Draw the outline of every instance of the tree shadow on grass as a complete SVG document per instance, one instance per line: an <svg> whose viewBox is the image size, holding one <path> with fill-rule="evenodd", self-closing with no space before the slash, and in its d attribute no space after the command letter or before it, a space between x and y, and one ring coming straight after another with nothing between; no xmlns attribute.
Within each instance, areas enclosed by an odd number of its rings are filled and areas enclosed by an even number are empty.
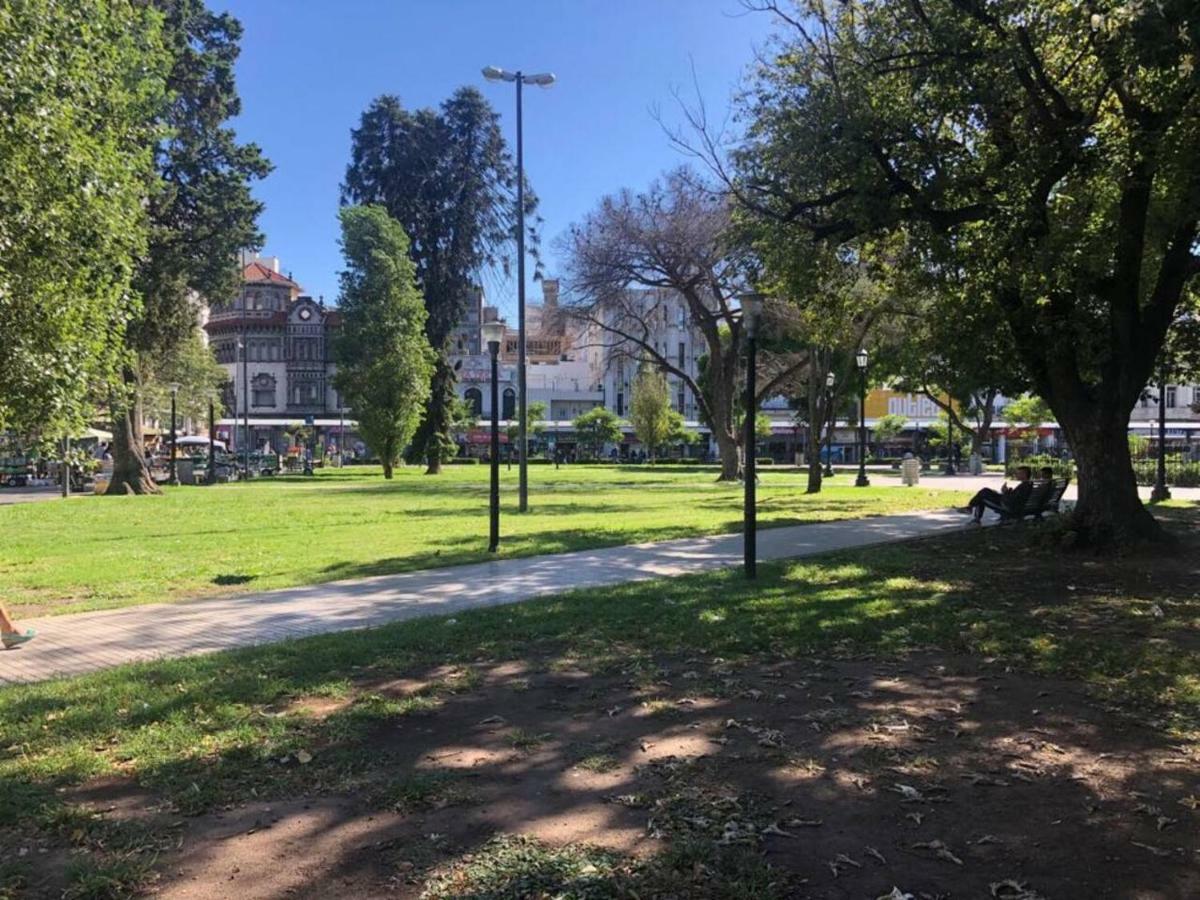
<svg viewBox="0 0 1200 900"><path fill-rule="evenodd" d="M612 588L409 623L98 675L86 691L41 686L2 696L4 744L36 757L57 739L110 748L155 795L194 813L180 854L163 861L165 871L246 895L365 893L439 877L462 897L485 885L512 897L527 883L552 891L598 877L597 897L692 878L706 866L713 875L687 895L727 896L763 864L774 866L776 886L805 877L807 896L878 896L890 890L989 896L990 886L1010 879L1048 896L1196 896L1195 833L1186 799L1197 792L1194 764L1179 739L1133 719L1185 701L1177 691L1199 668L1196 653L1175 643L1200 618L1187 556L1158 561L1152 583L1137 563L1039 552L1037 529L978 533L762 568L756 586L729 572ZM82 764L16 779L49 789L88 775ZM302 715L293 704L344 690L346 704L328 715ZM613 860L555 852L581 843L603 844ZM477 672L477 682L456 690L446 666ZM492 841L497 834L524 834L539 842L530 849ZM183 721L198 731L178 748L170 734ZM716 862L725 851L757 867L745 871ZM1125 598L1102 616L1094 611L1114 594ZM603 772L582 768L583 760L606 759ZM1104 704L1087 697L1084 684L1103 693ZM288 880L299 868L304 847L303 884ZM234 808L217 818L204 813L229 804Z"/></svg>

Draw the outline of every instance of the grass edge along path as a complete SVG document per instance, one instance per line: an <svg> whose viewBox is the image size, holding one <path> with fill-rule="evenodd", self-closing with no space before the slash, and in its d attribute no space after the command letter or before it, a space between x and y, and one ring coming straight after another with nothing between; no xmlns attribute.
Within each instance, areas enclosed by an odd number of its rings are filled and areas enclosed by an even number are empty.
<svg viewBox="0 0 1200 900"><path fill-rule="evenodd" d="M457 466L434 478L406 468L390 483L368 469L331 470L314 478L285 478L219 486L168 488L162 497L94 497L0 507L0 599L19 619L195 598L232 595L483 561L487 556L487 466ZM515 513L514 472L504 471L500 559L737 531L741 528L741 485L714 482L713 473L634 467L533 467L531 471L531 513ZM805 495L803 474L793 469L764 472L759 491L760 528L927 509L964 502L963 493L924 488L850 487L845 478L816 495Z"/></svg>

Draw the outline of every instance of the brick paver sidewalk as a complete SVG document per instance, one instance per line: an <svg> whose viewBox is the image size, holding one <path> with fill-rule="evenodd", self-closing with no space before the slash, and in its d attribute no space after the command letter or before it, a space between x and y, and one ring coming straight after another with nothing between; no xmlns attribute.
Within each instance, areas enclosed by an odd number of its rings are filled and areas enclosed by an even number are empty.
<svg viewBox="0 0 1200 900"><path fill-rule="evenodd" d="M321 633L368 627L417 616L439 614L514 602L573 589L706 571L740 564L743 553L740 533L512 559L235 596L51 617L20 623L38 629L38 638L21 648L0 653L0 682L32 682L60 675L72 675L141 660L197 654ZM923 537L963 527L967 517L946 510L760 530L757 538L760 560L801 557L839 549Z"/></svg>

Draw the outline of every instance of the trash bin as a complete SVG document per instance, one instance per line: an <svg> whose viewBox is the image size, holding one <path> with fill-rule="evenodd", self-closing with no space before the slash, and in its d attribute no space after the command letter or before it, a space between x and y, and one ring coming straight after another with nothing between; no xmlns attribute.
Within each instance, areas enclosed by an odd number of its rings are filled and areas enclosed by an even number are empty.
<svg viewBox="0 0 1200 900"><path fill-rule="evenodd" d="M921 465L919 460L910 456L906 456L902 461L900 466L902 482L906 486L913 486L919 483Z"/></svg>

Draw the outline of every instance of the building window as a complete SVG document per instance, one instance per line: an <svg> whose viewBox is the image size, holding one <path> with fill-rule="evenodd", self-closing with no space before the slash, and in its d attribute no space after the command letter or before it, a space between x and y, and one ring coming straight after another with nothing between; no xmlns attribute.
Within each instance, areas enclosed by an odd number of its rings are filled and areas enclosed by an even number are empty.
<svg viewBox="0 0 1200 900"><path fill-rule="evenodd" d="M678 390L677 397L677 410L680 414L684 414L685 402L685 388L681 385Z"/></svg>
<svg viewBox="0 0 1200 900"><path fill-rule="evenodd" d="M513 420L516 416L515 404L516 400L515 391L511 388L506 388L503 393L501 418L508 420Z"/></svg>
<svg viewBox="0 0 1200 900"><path fill-rule="evenodd" d="M685 342L679 342L678 347L677 364L680 369L684 369L686 356L685 355L686 351Z"/></svg>
<svg viewBox="0 0 1200 900"><path fill-rule="evenodd" d="M1172 385L1166 387L1166 397L1165 406L1168 408L1175 408L1177 404L1177 387Z"/></svg>
<svg viewBox="0 0 1200 900"><path fill-rule="evenodd" d="M473 416L477 417L481 417L483 413L482 392L477 388L468 388L464 394L464 400L470 409Z"/></svg>
<svg viewBox="0 0 1200 900"><path fill-rule="evenodd" d="M618 391L616 397L616 414L619 416L624 415L624 394L622 391Z"/></svg>
<svg viewBox="0 0 1200 900"><path fill-rule="evenodd" d="M276 381L274 377L265 373L256 374L252 381L252 403L254 407L275 407L275 397Z"/></svg>

